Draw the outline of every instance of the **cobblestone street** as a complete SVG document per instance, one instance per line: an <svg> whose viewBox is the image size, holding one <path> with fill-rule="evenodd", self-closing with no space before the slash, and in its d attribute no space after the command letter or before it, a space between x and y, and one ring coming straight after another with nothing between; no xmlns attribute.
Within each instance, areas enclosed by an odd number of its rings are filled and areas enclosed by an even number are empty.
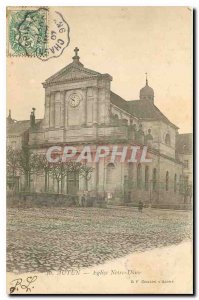
<svg viewBox="0 0 199 300"><path fill-rule="evenodd" d="M179 243L184 240L191 239L191 212L185 211L177 211L146 209L141 214L134 208L119 208L112 208L103 209L95 208L53 208L7 209L7 271L16 273L29 272L45 272L57 270L75 269L99 264L132 253Z"/></svg>

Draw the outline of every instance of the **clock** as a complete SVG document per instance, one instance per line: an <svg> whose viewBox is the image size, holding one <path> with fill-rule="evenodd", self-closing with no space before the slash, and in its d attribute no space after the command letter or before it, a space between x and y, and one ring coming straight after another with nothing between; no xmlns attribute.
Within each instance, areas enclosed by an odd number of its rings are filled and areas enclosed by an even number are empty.
<svg viewBox="0 0 199 300"><path fill-rule="evenodd" d="M79 105L80 101L80 96L77 94L72 94L69 99L69 104L70 102L71 107L77 107Z"/></svg>

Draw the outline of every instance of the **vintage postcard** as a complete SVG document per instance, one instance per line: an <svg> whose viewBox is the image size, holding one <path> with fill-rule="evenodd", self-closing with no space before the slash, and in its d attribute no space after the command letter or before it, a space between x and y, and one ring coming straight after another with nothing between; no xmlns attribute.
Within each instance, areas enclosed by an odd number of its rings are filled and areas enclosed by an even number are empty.
<svg viewBox="0 0 199 300"><path fill-rule="evenodd" d="M54 7L12 6L6 8L7 39L6 43L7 75L7 246L7 294L193 294L193 209L192 132L193 40L193 13L190 7Z"/></svg>

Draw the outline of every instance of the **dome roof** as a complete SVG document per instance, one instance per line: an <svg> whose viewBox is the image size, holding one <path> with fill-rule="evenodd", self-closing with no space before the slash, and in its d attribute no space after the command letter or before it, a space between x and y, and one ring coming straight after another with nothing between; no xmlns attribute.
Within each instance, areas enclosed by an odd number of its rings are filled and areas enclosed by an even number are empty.
<svg viewBox="0 0 199 300"><path fill-rule="evenodd" d="M145 87L143 87L140 91L140 98L141 100L145 100L149 99L150 100L154 100L154 91L148 84L148 80L146 80L146 84Z"/></svg>

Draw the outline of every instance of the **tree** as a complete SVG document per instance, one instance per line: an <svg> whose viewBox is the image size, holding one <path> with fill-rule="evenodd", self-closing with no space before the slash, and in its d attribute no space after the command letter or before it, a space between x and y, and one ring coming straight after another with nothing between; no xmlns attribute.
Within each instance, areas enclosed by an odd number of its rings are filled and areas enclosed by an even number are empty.
<svg viewBox="0 0 199 300"><path fill-rule="evenodd" d="M61 194L63 191L63 184L62 186L63 179L71 174L74 174L75 181L78 175L81 174L82 165L80 162L76 162L71 160L69 161L64 162L60 161L55 163L52 163L51 162L49 171L53 178L56 180L57 184L57 191L59 194L60 190L60 182L61 184Z"/></svg>
<svg viewBox="0 0 199 300"><path fill-rule="evenodd" d="M45 154L39 154L38 157L38 161L37 159L38 165L38 169L43 170L45 175L45 192L47 192L48 188L48 175L51 169L51 165L48 161Z"/></svg>
<svg viewBox="0 0 199 300"><path fill-rule="evenodd" d="M56 163L52 163L48 162L45 154L39 154L31 152L28 147L24 147L18 150L8 147L7 150L7 171L10 176L12 176L12 182L14 183L15 178L17 174L23 174L25 178L25 190L30 190L31 176L34 174L38 174L45 173L45 193L47 190L47 177L50 173L57 183L57 192L59 193L61 187L61 194L63 191L63 179L67 176L74 175L75 186L78 176L82 176L86 181L86 191L88 188L88 182L90 179L93 168L79 162L72 161L72 160L65 162L60 161Z"/></svg>
<svg viewBox="0 0 199 300"><path fill-rule="evenodd" d="M29 147L23 147L19 153L19 172L25 176L25 190L30 190L31 176L33 174L37 174L41 173L42 169L43 166L40 163L40 155L38 154L33 153L27 148Z"/></svg>
<svg viewBox="0 0 199 300"><path fill-rule="evenodd" d="M86 186L86 190L88 190L88 182L91 178L91 173L93 172L94 168L89 166L85 164L84 163L81 167L80 172L80 177L81 175L84 179L85 177Z"/></svg>
<svg viewBox="0 0 199 300"><path fill-rule="evenodd" d="M62 183L64 177L65 178L67 174L67 172L66 163L64 163L60 161L59 162L53 163L52 162L49 166L49 171L53 178L56 180L57 184L57 193L59 193L60 189L60 182ZM61 185L61 194L62 192L62 184Z"/></svg>
<svg viewBox="0 0 199 300"><path fill-rule="evenodd" d="M15 186L15 179L17 175L19 168L19 158L20 152L18 150L11 148L13 147L8 146L7 149L6 162L7 176L12 178L12 181L11 186L13 190Z"/></svg>

